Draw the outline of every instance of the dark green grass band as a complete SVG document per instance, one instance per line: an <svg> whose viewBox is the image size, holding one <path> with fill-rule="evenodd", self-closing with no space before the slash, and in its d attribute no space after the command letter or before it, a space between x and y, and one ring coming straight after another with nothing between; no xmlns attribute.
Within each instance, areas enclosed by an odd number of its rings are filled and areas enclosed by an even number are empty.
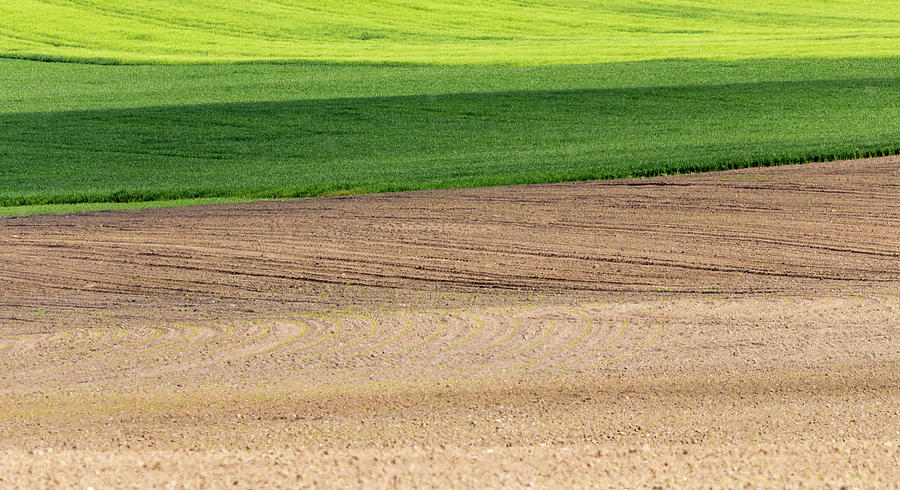
<svg viewBox="0 0 900 490"><path fill-rule="evenodd" d="M524 90L436 95L414 95L242 102L55 112L0 114L0 206L146 201L209 198L241 200L409 190L634 177L900 153L900 75L873 61L881 69L823 79L667 86L634 86L556 90ZM567 86L563 74L545 85Z"/></svg>
<svg viewBox="0 0 900 490"><path fill-rule="evenodd" d="M850 59L743 60L739 61L672 60L548 66L436 66L299 63L281 64L255 63L152 66L106 66L31 62L0 59L0 114L206 104L211 103L260 102L295 100L505 92L702 86L789 81L884 79L900 77L900 58L854 58Z"/></svg>

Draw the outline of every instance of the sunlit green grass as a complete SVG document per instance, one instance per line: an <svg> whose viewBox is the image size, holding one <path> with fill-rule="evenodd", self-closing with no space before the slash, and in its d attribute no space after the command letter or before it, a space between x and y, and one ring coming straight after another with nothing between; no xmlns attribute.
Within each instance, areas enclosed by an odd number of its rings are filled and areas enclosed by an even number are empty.
<svg viewBox="0 0 900 490"><path fill-rule="evenodd" d="M332 193L352 193L631 177L892 153L900 150L900 79L896 63L855 61L836 66L849 66L836 80L807 79L810 72L788 68L789 62L771 71L776 79L793 72L795 80L693 84L637 84L629 75L617 88L607 71L598 88L539 89L440 94L192 104L171 106L19 113L0 115L0 206L213 198L235 199L305 197ZM544 70L546 87L566 86L570 66ZM610 66L596 65L601 72Z"/></svg>
<svg viewBox="0 0 900 490"><path fill-rule="evenodd" d="M121 210L136 210L156 208L182 207L229 203L242 202L242 200L233 198L201 198L199 199L183 199L156 201L118 202L92 202L65 204L35 205L15 206L8 207L0 206L0 216L15 216L35 214L61 214L94 211Z"/></svg>
<svg viewBox="0 0 900 490"><path fill-rule="evenodd" d="M0 3L0 56L42 60L135 63L274 61L406 62L432 64L556 64L678 58L738 59L765 58L892 56L900 50L900 3L895 1L837 0L760 0L752 2L726 2L718 0L558 0L539 2L512 0L409 0L405 1L331 0L306 1L294 0L214 0L130 2L115 0L17 0Z"/></svg>
<svg viewBox="0 0 900 490"><path fill-rule="evenodd" d="M213 0L137 2L105 0L19 0L0 4L0 215L169 205L403 190L645 176L900 152L900 2L769 0L749 3L698 0L646 1L380 1Z"/></svg>
<svg viewBox="0 0 900 490"><path fill-rule="evenodd" d="M534 66L461 65L443 66L399 66L340 64L222 64L102 66L66 63L40 63L17 60L0 60L0 114L6 113L185 105L193 104L272 101L527 91L695 86L782 81L877 79L900 77L900 58L871 59L823 59L716 61L696 60L672 60L574 65Z"/></svg>

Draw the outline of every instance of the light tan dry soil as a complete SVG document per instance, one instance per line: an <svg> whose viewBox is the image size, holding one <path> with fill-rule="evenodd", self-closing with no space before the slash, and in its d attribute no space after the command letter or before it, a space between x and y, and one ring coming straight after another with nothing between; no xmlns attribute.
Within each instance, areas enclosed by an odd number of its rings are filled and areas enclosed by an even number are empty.
<svg viewBox="0 0 900 490"><path fill-rule="evenodd" d="M438 191L143 211L0 218L0 487L410 487L720 487L899 487L900 471L900 157L636 180Z"/></svg>

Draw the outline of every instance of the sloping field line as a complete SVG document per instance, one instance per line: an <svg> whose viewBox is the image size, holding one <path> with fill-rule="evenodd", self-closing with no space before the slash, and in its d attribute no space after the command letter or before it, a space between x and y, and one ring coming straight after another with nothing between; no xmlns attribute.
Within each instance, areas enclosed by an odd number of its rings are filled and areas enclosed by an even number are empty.
<svg viewBox="0 0 900 490"><path fill-rule="evenodd" d="M614 342L618 341L624 334L628 326L627 317L623 319L622 327L616 335L608 338L606 342L598 349L594 351L585 357L593 358L610 348ZM580 358L576 358L564 363L556 366L552 366L544 368L545 371L558 370L564 373L569 374L573 373L567 367L579 361Z"/></svg>
<svg viewBox="0 0 900 490"><path fill-rule="evenodd" d="M544 333L529 344L522 348L520 348L518 352L523 353L527 351L531 350L535 348L546 340L555 327L555 320L551 320L547 329ZM512 355L515 352L510 352L500 358L500 360L504 359ZM504 369L503 371L514 369L517 366L513 366ZM485 366L492 364L493 363L487 363Z"/></svg>
<svg viewBox="0 0 900 490"><path fill-rule="evenodd" d="M205 357L214 355L218 353L236 349L247 345L251 345L258 340L268 335L271 330L271 321L258 322L262 327L262 331L259 333L232 345L226 345L212 351L204 352L200 352L194 356L182 360L182 362L199 359ZM289 323L301 326L301 334L296 336L291 340L283 342L273 348L268 348L261 351L253 352L235 357L217 361L211 358L213 364L227 364L233 361L248 358L268 351L281 346L286 345L300 337L306 333L306 325L299 322L288 321L284 320L285 323ZM228 330L225 335L215 338L204 344L206 345L219 342L224 339L231 337L237 329L233 325L227 324L217 324L227 327ZM186 380L190 379L190 373L184 369L176 368L160 374L161 377L179 372L185 373L176 379Z"/></svg>
<svg viewBox="0 0 900 490"><path fill-rule="evenodd" d="M224 334L200 345L207 345L219 342L232 336L236 329L233 325L218 323L214 326L220 326L225 328L225 334ZM205 356L233 348L237 346L226 346L211 352L201 352L189 357L181 359L181 362L196 360ZM172 369L159 374L162 376L170 375L183 370L179 369ZM179 379L186 380L190 377L186 374ZM268 331L267 329L262 333L264 334Z"/></svg>
<svg viewBox="0 0 900 490"><path fill-rule="evenodd" d="M224 327L226 333L202 345L207 345L220 342L231 337L237 329L233 325L221 323L217 323L213 326ZM228 349L235 346L226 346L210 352L199 352L192 356L182 359L182 361L196 360L207 355Z"/></svg>
<svg viewBox="0 0 900 490"><path fill-rule="evenodd" d="M85 342L85 345L77 349L66 352L66 354L70 355L74 355L88 350L95 346L98 342ZM93 329L87 329L88 336L92 335L96 336L98 339L104 336L103 330ZM115 338L116 340L124 336L120 335ZM111 342L115 339L109 339L108 342Z"/></svg>
<svg viewBox="0 0 900 490"><path fill-rule="evenodd" d="M284 322L296 325L301 327L301 332L279 343L264 349L250 353L231 359L233 361L253 357L267 353L291 344L306 335L308 329L307 325L301 322Z"/></svg>
<svg viewBox="0 0 900 490"><path fill-rule="evenodd" d="M570 312L579 316L586 320L587 326L580 336L574 339L567 344L559 351L510 368L512 369L523 369L531 366L539 362L564 353L581 341L592 331L592 323L588 317L584 313L573 310L569 310Z"/></svg>
<svg viewBox="0 0 900 490"><path fill-rule="evenodd" d="M49 366L30 372L31 377L45 374L51 372L58 374L68 373L77 370L83 369L85 362L91 363L100 362L96 358L101 356L108 351L104 351L83 359L77 359L77 362L73 362L67 366ZM137 343L132 345L139 345L144 342L158 338L165 333L164 330L151 328L151 330L156 330L159 332L157 336ZM116 331L121 331L122 333L110 341L117 341L125 337L128 333L125 329L117 328ZM90 346L86 346L75 349L74 353L81 352L90 348ZM66 331L62 337L67 337L70 331ZM86 342L80 342L76 345L80 345ZM66 353L73 353L71 351Z"/></svg>
<svg viewBox="0 0 900 490"><path fill-rule="evenodd" d="M376 321L372 318L360 315L345 315L354 318L362 319L372 324L372 328L364 335L356 338L347 344L340 346L325 353L324 355L329 355L343 351L362 342L364 340L372 336L377 331L379 327ZM349 359L356 356L352 355L344 359Z"/></svg>
<svg viewBox="0 0 900 490"><path fill-rule="evenodd" d="M343 331L344 327L344 323L337 319L331 318L330 321L337 325L336 329L328 335L323 337L314 343L297 349L293 352L304 351L323 344L324 342L333 338ZM308 355L299 359L297 362L304 362L320 358L331 353L331 352L337 348L323 352L309 355Z"/></svg>
<svg viewBox="0 0 900 490"><path fill-rule="evenodd" d="M316 359L321 359L326 356L342 351L357 344L363 340L373 335L378 328L377 322L373 319L365 316L357 315L343 315L345 316L363 319L372 323L372 329L366 334L356 338L350 342L339 346L324 352L304 357L299 360L299 362L303 362ZM335 331L328 338L332 337L339 332ZM342 326L342 323L338 320L333 320L337 323ZM316 344L326 340L324 339Z"/></svg>
<svg viewBox="0 0 900 490"><path fill-rule="evenodd" d="M647 347L661 335L663 328L663 324L661 321L658 326L658 327L650 337L638 346L625 353L607 360L604 360L594 365L597 367L601 367L611 365L623 359L631 357L641 350Z"/></svg>
<svg viewBox="0 0 900 490"><path fill-rule="evenodd" d="M518 330L520 323L519 319L510 317L509 315L503 314L503 316L510 320L512 320L513 326L507 334L501 339L474 353L476 355L480 355L504 343L510 339L514 333Z"/></svg>
<svg viewBox="0 0 900 490"><path fill-rule="evenodd" d="M332 319L328 320L325 316L316 315L312 316L318 318L325 320L335 323L337 327L334 331L324 336L318 340L313 343L305 345L290 351L290 353L293 353L305 351L322 344L328 340L332 338L341 332L343 328L343 324L339 321Z"/></svg>
<svg viewBox="0 0 900 490"><path fill-rule="evenodd" d="M120 328L113 329L113 330L121 332L118 336L112 338L107 341L107 345L111 344L127 336L127 330ZM75 354L86 351L91 348L93 344L81 348L74 351L67 352L67 354ZM88 359L102 355L102 353L107 351L104 351L88 357ZM78 359L79 363L84 361L86 359ZM93 330L89 330L89 334L90 332ZM99 335L102 336L102 333Z"/></svg>
<svg viewBox="0 0 900 490"><path fill-rule="evenodd" d="M113 328L112 330L120 332L120 335L109 340L110 343L118 342L118 341L127 336L128 333L126 329L118 327L117 328Z"/></svg>
<svg viewBox="0 0 900 490"><path fill-rule="evenodd" d="M412 320L409 318L405 318L407 325L402 331L397 334L392 338L386 341L382 342L357 355L364 356L370 353L379 348L389 345L398 340L402 337L411 329L412 325Z"/></svg>
<svg viewBox="0 0 900 490"><path fill-rule="evenodd" d="M394 367L384 367L374 372L362 372L343 376L340 380L343 382L364 377L368 377L372 378L379 377L389 370L397 369L395 365ZM358 355L364 355L376 349L381 346L390 344L403 336L413 326L411 318L407 318L407 327L393 338L387 341L377 345ZM387 358L394 358L416 347L415 345L389 355ZM434 333L432 336L417 345L422 345L438 335ZM344 359L351 359L352 356ZM442 327L439 332L444 330Z"/></svg>
<svg viewBox="0 0 900 490"><path fill-rule="evenodd" d="M180 344L189 340L195 337L199 334L199 330L197 327L190 325L176 324L176 326L192 331L190 334L183 337L175 340L171 342L155 347L149 348L135 354L141 354L150 351L156 351L162 349L166 349L172 346Z"/></svg>
<svg viewBox="0 0 900 490"><path fill-rule="evenodd" d="M27 338L31 335L7 335L0 338L0 340L11 340L16 339ZM0 348L0 353L6 350L11 348L16 345L15 342L11 342L5 346Z"/></svg>
<svg viewBox="0 0 900 490"><path fill-rule="evenodd" d="M411 318L406 318L407 326L392 338L376 345L359 354L352 355L344 358L343 360L348 360L354 357L359 357L364 356L379 348L392 343L396 341L406 334L412 327L412 322ZM389 367L384 367L374 372L364 372L352 374L348 374L340 378L340 382L346 383L352 379L356 379L367 376L371 378L379 377L389 370ZM394 317L399 317L399 315L387 315ZM393 355L387 357L395 357ZM397 369L395 367L390 369Z"/></svg>
<svg viewBox="0 0 900 490"><path fill-rule="evenodd" d="M262 323L263 327L262 332L242 341L232 345L227 345L208 353L203 353L198 357L203 357L238 348L252 343L262 338L270 332L270 325L267 323ZM233 359L226 359L218 362L226 363L231 361Z"/></svg>
<svg viewBox="0 0 900 490"><path fill-rule="evenodd" d="M475 369L482 369L490 366L508 358L514 354L524 352L535 347L545 340L554 328L554 322L551 321L548 328L539 336L529 344L516 350L511 350L494 359L492 359L475 367ZM459 377L464 379L473 377L475 375L474 371ZM515 319L517 328L519 320Z"/></svg>
<svg viewBox="0 0 900 490"><path fill-rule="evenodd" d="M175 345L188 340L196 336L199 332L198 328L191 326L184 326L177 324L176 325L192 331L192 333L167 343L156 346L151 346L144 349L123 354L108 360L118 360L135 357L145 353L161 349ZM162 329L150 328L153 330L158 330L162 332L159 335L140 343L143 344L160 337L167 331Z"/></svg>
<svg viewBox="0 0 900 490"><path fill-rule="evenodd" d="M340 352L361 342L375 333L378 328L377 322L373 319L367 316L346 314L348 315L326 315L322 318L328 318L338 325L338 329L314 343L295 350L294 352L302 351L320 345L327 340L332 338L343 330L343 323L338 319L342 316L362 319L371 323L372 327L366 334L355 338L350 342L336 347L326 351L306 356L295 362L302 363L315 360L321 360L326 356ZM303 367L299 367L300 372L291 378L293 381L303 377ZM321 365L321 363L315 365Z"/></svg>
<svg viewBox="0 0 900 490"><path fill-rule="evenodd" d="M233 333L235 329L231 326L226 325L226 330L224 334L214 337L208 341L195 344L180 348L171 352L174 353L187 351L200 348L204 346L219 342L224 339L229 338Z"/></svg>
<svg viewBox="0 0 900 490"><path fill-rule="evenodd" d="M435 351L423 354L410 360L408 364L410 366L415 364L421 361L435 356L440 353L441 349L440 348ZM442 328L440 329L440 333L446 331L447 326L449 322L446 320L442 320ZM425 313L428 315L440 320L440 318L437 314L431 313ZM437 333L425 341L424 341L419 345L423 345L433 338L437 336ZM445 314L450 315L454 310L446 311Z"/></svg>
<svg viewBox="0 0 900 490"><path fill-rule="evenodd" d="M46 333L51 334L49 338L53 338L57 336L61 338L65 338L68 334L70 330L74 330L77 328L68 328L70 329L58 330ZM22 338L40 333L40 332L35 333L31 334L22 334L10 332L0 334L0 338Z"/></svg>
<svg viewBox="0 0 900 490"><path fill-rule="evenodd" d="M422 360L448 352L458 348L467 342L483 328L484 322L480 317L472 314L464 314L478 322L478 327L464 338L449 346L413 359L407 364L410 366ZM419 348L430 342L446 331L447 326L447 322L440 319L440 317L431 313L424 313L440 321L441 327L427 338L420 342L388 356L390 358L397 357ZM388 371L397 369L399 366L381 368L373 373L367 372L358 373L345 377L344 380L366 377L379 377ZM479 350L477 353L482 353L503 343L510 339L517 329L519 324L517 319L514 320L515 325L504 337L493 343ZM440 369L446 367L448 363L444 362L434 367ZM408 325L407 329L412 326L412 320L407 318ZM507 315L503 315L507 318L513 320Z"/></svg>
<svg viewBox="0 0 900 490"><path fill-rule="evenodd" d="M191 325L176 323L175 326L180 327L190 332L189 334L161 345L148 347L148 348L133 352L129 352L106 360L109 361L133 358L149 352L156 351L180 344L198 336L199 334L199 328ZM115 368L110 368L106 373L123 373L133 369L142 368L148 365L154 365L162 362L158 359L152 359L145 363L141 364L128 366L120 365ZM153 337L142 341L137 344L145 344L162 336L167 330L155 328L150 329L161 332ZM116 381L111 379L110 382Z"/></svg>
<svg viewBox="0 0 900 490"><path fill-rule="evenodd" d="M474 319L478 326L467 336L448 347L439 350L429 355L413 360L410 365L414 364L426 358L432 357L452 351L469 342L483 327L483 320L479 317L472 314L464 313L464 315ZM445 361L435 366L435 370L439 370L445 368L449 363L449 361Z"/></svg>
<svg viewBox="0 0 900 490"><path fill-rule="evenodd" d="M447 327L447 322L442 320L441 326L437 331L427 338L422 341L392 355L391 357L396 357L401 356L419 348L430 342L445 332ZM438 318L436 315L432 315L437 319Z"/></svg>
<svg viewBox="0 0 900 490"><path fill-rule="evenodd" d="M476 315L464 314L477 321L478 327L471 333L451 346L414 358L406 366L411 366L423 360L454 350L469 341L476 334L480 331L483 325L483 321ZM445 332L447 327L447 321L441 321L441 327L437 331L427 338L420 342L388 356L390 358L398 357L417 349L429 343ZM358 373L354 375L345 376L344 380L366 377L378 377L390 370L394 370L399 367L394 367L385 367L373 373ZM446 367L446 362L435 366L435 369L440 369ZM439 320L440 317L431 313L424 313ZM411 318L408 321L411 327Z"/></svg>
<svg viewBox="0 0 900 490"><path fill-rule="evenodd" d="M484 324L482 319L475 315L466 313L464 315L469 317L475 320L478 325L473 332L466 337L458 342L445 349L439 350L437 354L441 354L458 348L462 345L467 343L482 329Z"/></svg>
<svg viewBox="0 0 900 490"><path fill-rule="evenodd" d="M133 358L149 352L158 351L187 341L195 337L199 334L199 329L196 327L191 325L175 324L175 326L183 328L191 332L188 335L158 346L154 346L119 357L118 359L127 358ZM110 372L120 373L139 367L143 367L143 365L137 366L121 366L117 369L111 369ZM155 363L159 360L152 360L151 363Z"/></svg>
<svg viewBox="0 0 900 490"><path fill-rule="evenodd" d="M228 338L234 333L235 329L232 325L225 325L226 331L221 335L216 336L203 342L189 344L178 349L166 351L167 355L193 350L197 350L201 349L205 346L218 343ZM146 367L157 365L165 362L169 363L176 362L182 363L186 361L194 360L203 356L205 353L201 350L198 354L181 358L175 360L158 358L150 360L143 365ZM168 371L164 374L170 373L175 371Z"/></svg>
<svg viewBox="0 0 900 490"><path fill-rule="evenodd" d="M5 339L15 339L28 338L35 334L19 334L17 335L5 335L1 337L0 336L0 340Z"/></svg>
<svg viewBox="0 0 900 490"><path fill-rule="evenodd" d="M203 357L239 347L260 338L268 333L269 329L268 325L265 325L262 333L233 345L227 345L210 352L201 352L191 357L181 360L186 361L195 360ZM215 325L225 326L227 331L224 335L209 342L207 344L213 343L232 336L236 329L233 325L220 323ZM180 369L173 369L160 374L161 376L169 375L181 371ZM180 378L183 379L187 379L189 375L185 375Z"/></svg>
<svg viewBox="0 0 900 490"><path fill-rule="evenodd" d="M77 354L77 353L88 349L96 343L90 338L78 341L73 344L76 348L65 351L66 354ZM2 365L6 369L15 369L20 368L31 363L33 358L28 357L21 359L16 363ZM67 335L61 335L60 340L68 337L69 331L83 331L89 335L90 335L90 329L76 328L69 329L64 333ZM45 367L45 368L30 372L35 375L45 371L58 369L55 367ZM43 341L36 344L39 346ZM13 359L7 359L10 361Z"/></svg>
<svg viewBox="0 0 900 490"><path fill-rule="evenodd" d="M167 331L161 328L150 327L149 329L158 333L151 337L133 343L124 347L136 347L153 341L163 336ZM132 356L132 352L127 352L113 357L105 359L108 361L113 361L118 360Z"/></svg>

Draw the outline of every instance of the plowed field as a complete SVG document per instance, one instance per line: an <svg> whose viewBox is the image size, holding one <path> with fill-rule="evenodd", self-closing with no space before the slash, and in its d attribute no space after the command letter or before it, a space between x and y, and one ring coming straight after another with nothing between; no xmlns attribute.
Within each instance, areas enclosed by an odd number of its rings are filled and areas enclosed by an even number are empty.
<svg viewBox="0 0 900 490"><path fill-rule="evenodd" d="M900 157L634 180L420 192L155 210L0 218L0 486L286 486L796 486L897 486L900 469Z"/></svg>

